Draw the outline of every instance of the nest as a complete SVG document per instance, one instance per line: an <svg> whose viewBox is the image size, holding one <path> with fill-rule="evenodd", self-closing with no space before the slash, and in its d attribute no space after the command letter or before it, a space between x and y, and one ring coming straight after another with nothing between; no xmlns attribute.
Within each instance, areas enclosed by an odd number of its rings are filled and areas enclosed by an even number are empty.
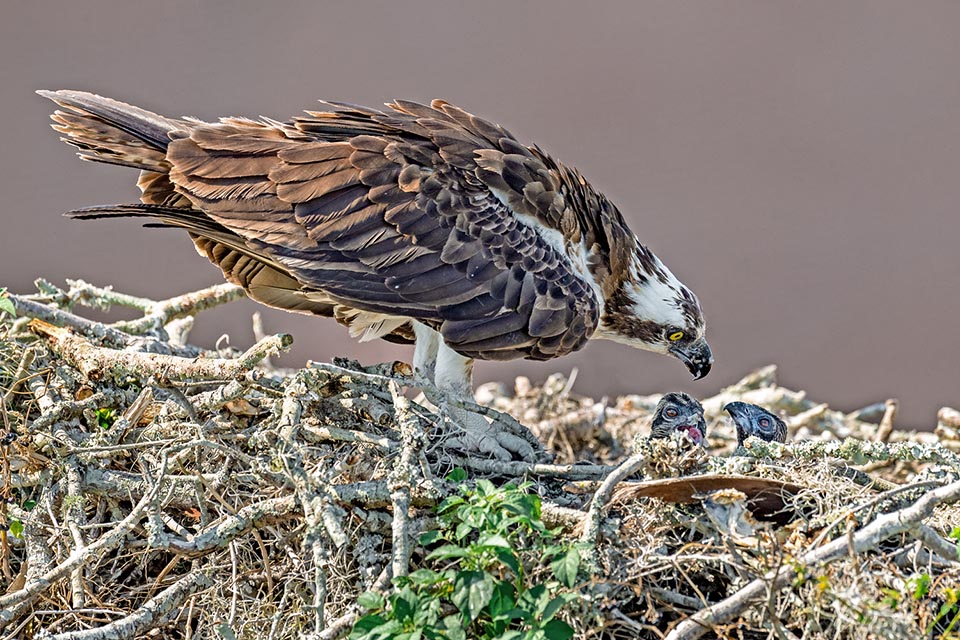
<svg viewBox="0 0 960 640"><path fill-rule="evenodd" d="M959 585L960 413L944 408L934 434L898 431L892 400L851 413L838 412L776 384L774 367L762 368L705 402L709 449L692 449L681 438L650 443L648 421L660 395L594 400L571 393L575 376L553 375L541 386L519 377L512 387L484 385L473 402L450 399L529 439L525 424L546 449L537 463L501 462L454 454L443 448L441 434L454 428L432 405L416 401L408 365L391 363L366 367L343 359L290 372L272 367L268 357L290 345L289 335L262 336L248 351L204 351L186 342L194 314L243 295L226 284L158 303L73 281L66 290L40 281L38 295L5 297L17 312L0 317L0 389L3 421L0 562L0 638L337 638L346 636L359 614L358 595L389 590L391 577L415 569L424 559L416 537L435 525L433 507L459 488L442 479L455 467L467 469L469 480L524 481L543 499L543 519L580 544L586 569L566 619L580 638L957 638ZM790 445L750 441L733 455L737 438L720 411L733 400L757 403L781 413L791 429ZM120 305L139 309L144 317L106 325L73 313L77 305L100 308Z"/></svg>

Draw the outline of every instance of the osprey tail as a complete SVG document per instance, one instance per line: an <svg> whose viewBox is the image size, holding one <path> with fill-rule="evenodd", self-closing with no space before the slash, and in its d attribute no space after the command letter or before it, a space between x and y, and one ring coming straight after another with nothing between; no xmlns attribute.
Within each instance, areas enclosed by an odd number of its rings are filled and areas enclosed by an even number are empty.
<svg viewBox="0 0 960 640"><path fill-rule="evenodd" d="M134 106L90 93L70 90L50 91L40 90L38 94L55 102L65 110L56 110L51 117L56 124L51 126L62 135L62 140L78 148L80 157L85 160L125 166L163 174L169 172L170 166L166 159L166 150L170 140L170 132L182 127L182 123Z"/></svg>

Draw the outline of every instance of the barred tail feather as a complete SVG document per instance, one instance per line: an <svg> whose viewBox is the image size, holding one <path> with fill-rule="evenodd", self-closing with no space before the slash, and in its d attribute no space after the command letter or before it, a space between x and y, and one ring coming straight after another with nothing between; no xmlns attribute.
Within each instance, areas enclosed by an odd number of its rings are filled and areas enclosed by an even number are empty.
<svg viewBox="0 0 960 640"><path fill-rule="evenodd" d="M78 148L80 157L85 160L131 167L143 170L164 173L169 171L170 166L165 157L171 132L181 127L180 122L122 102L85 92L65 90L55 91L40 90L38 94L53 101L63 108L54 112L51 117L54 122L53 128L61 134L64 141Z"/></svg>

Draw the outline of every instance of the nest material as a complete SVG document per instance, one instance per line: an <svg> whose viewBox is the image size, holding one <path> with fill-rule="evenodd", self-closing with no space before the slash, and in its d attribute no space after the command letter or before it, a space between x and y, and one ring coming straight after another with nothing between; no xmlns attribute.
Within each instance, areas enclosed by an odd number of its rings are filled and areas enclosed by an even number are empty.
<svg viewBox="0 0 960 640"><path fill-rule="evenodd" d="M265 336L245 353L204 351L185 343L193 315L240 296L237 289L223 285L158 303L73 281L67 291L42 282L37 296L10 296L19 317L0 319L0 393L3 397L2 506L0 638L124 638L157 635L173 638L333 638L345 636L357 615L356 597L364 591L389 589L390 578L416 567L424 555L412 541L433 525L432 506L457 489L441 480L456 465L467 468L472 478L527 479L544 500L544 518L582 541L590 573L583 576L582 597L566 615L580 637L881 638L955 637L960 608L949 606L960 578L956 540L948 537L960 523L959 413L944 408L935 434L897 431L892 401L846 415L776 385L774 367L763 368L703 403L709 426L707 452L676 441L648 442L648 420L660 395L593 400L572 395L573 379L556 374L539 387L520 377L511 388L487 384L478 390L480 405L461 403L521 435L527 424L554 459L533 464L460 457L442 448L440 434L455 428L432 408L407 399L410 369L400 362L368 367L344 360L289 372L270 367L267 356L290 345L287 336ZM723 405L736 399L761 404L785 416L795 445L769 445L753 439L734 457L735 432L721 417ZM104 308L123 304L143 311L144 318L107 325L73 314L75 304Z"/></svg>

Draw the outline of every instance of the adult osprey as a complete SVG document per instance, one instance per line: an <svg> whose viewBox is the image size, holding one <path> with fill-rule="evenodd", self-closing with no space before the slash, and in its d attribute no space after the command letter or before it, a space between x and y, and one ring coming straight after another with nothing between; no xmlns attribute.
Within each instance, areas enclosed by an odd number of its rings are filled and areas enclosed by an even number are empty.
<svg viewBox="0 0 960 640"><path fill-rule="evenodd" d="M384 111L337 103L286 122L226 117L215 123L169 118L88 92L39 91L62 107L51 116L64 140L80 149L80 158L140 169L141 204L100 207L71 213L78 218L141 216L188 230L199 252L220 268L227 280L243 287L251 298L272 307L336 318L361 340L415 341L414 372L445 390L472 395L472 360L552 359L582 348L590 338L603 338L680 358L696 379L708 374L713 361L698 300L629 229L619 211L576 171L553 160L535 146L522 145L506 130L438 99L429 106L397 100ZM533 455L530 445L472 414L450 411L463 429L455 443L504 458Z"/></svg>

